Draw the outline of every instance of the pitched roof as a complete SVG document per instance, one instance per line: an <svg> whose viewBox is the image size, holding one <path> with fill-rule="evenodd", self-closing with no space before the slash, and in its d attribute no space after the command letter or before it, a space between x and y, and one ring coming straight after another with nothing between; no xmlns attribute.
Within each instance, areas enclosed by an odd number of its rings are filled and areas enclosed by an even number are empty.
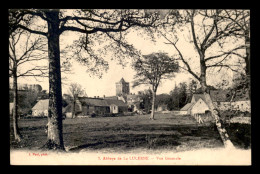
<svg viewBox="0 0 260 174"><path fill-rule="evenodd" d="M72 104L67 105L65 108L62 109L62 113L71 112L72 108ZM75 108L75 112L80 112L81 111L79 106L76 102Z"/></svg>
<svg viewBox="0 0 260 174"><path fill-rule="evenodd" d="M227 90L219 89L217 90L210 90L210 94L209 92L212 101L215 102L229 102L231 99L232 95L230 90ZM233 101L238 101L249 100L248 93L244 93L246 94L236 95L235 98L234 97ZM193 95L195 99L195 101L198 101L199 97L200 98L206 102L204 94L193 94Z"/></svg>
<svg viewBox="0 0 260 174"><path fill-rule="evenodd" d="M122 79L118 82L122 83L126 83L124 79L125 78L120 78Z"/></svg>
<svg viewBox="0 0 260 174"><path fill-rule="evenodd" d="M242 92L239 93L241 94L237 94L234 98L233 101L244 101L249 100L249 92L248 91L244 93Z"/></svg>
<svg viewBox="0 0 260 174"><path fill-rule="evenodd" d="M213 102L217 102L215 101L221 102L225 102L230 101L231 97L230 91L228 90L210 90L210 96Z"/></svg>
<svg viewBox="0 0 260 174"><path fill-rule="evenodd" d="M179 110L184 111L186 111L191 108L194 104L195 103L187 103L184 107Z"/></svg>
<svg viewBox="0 0 260 174"><path fill-rule="evenodd" d="M205 102L206 101L205 98L204 94L193 94L194 99L195 97L195 102L197 102L200 98Z"/></svg>
<svg viewBox="0 0 260 174"><path fill-rule="evenodd" d="M108 106L108 105L104 99L100 98L91 98L83 97L79 97L79 101L83 104L82 105L99 106Z"/></svg>
<svg viewBox="0 0 260 174"><path fill-rule="evenodd" d="M106 101L108 105L112 105L113 104L119 106L129 106L121 100L107 99L104 100Z"/></svg>
<svg viewBox="0 0 260 174"><path fill-rule="evenodd" d="M32 109L33 110L48 110L49 103L49 99L43 99L45 100L40 100L36 103Z"/></svg>
<svg viewBox="0 0 260 174"><path fill-rule="evenodd" d="M105 99L112 99L117 100L118 97L116 96L105 96L104 100Z"/></svg>
<svg viewBox="0 0 260 174"><path fill-rule="evenodd" d="M100 98L91 98L83 97L79 97L79 101L83 104L81 105L99 106L105 106L107 107L111 105L112 104L119 106L127 106L127 104L125 104L122 100L112 99L108 98L110 99L104 98L106 99Z"/></svg>

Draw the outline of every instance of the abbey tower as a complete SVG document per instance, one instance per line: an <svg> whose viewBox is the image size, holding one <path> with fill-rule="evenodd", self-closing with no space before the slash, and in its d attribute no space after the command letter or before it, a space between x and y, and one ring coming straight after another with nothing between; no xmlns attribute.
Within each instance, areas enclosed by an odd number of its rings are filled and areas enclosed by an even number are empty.
<svg viewBox="0 0 260 174"><path fill-rule="evenodd" d="M118 82L116 84L116 96L120 96L122 95L124 96L129 94L130 90L129 86L129 82L126 82L123 78Z"/></svg>

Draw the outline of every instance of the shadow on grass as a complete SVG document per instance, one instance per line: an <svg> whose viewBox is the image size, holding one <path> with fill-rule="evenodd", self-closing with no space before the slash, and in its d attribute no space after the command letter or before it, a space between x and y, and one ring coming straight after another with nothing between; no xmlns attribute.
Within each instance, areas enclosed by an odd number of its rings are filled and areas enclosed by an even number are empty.
<svg viewBox="0 0 260 174"><path fill-rule="evenodd" d="M101 126L86 126L85 124L71 125L65 124L63 138L64 136L65 145L72 146L77 146L69 150L72 151L78 151L84 149L94 149L113 148L132 149L141 147L146 148L158 149L163 148L175 148L178 146L186 145L191 147L205 143L207 147L211 147L218 146L222 144L220 137L215 125L211 125L203 126L195 124L175 125L165 123L163 124L131 124L123 123L125 124L120 124ZM14 142L13 131L11 126L10 128L10 148L27 148L31 149L41 147L46 141L47 135L45 132L45 121L43 120L38 124L24 122L20 129L21 134L24 135L24 140L19 143ZM250 148L251 144L251 125L232 124L230 125L225 125L226 128L231 140L237 148Z"/></svg>
<svg viewBox="0 0 260 174"><path fill-rule="evenodd" d="M234 123L229 125L227 124L225 125L227 132L230 137L231 143L232 141L234 145L238 147L246 149L251 148L251 125L249 124L244 124Z"/></svg>
<svg viewBox="0 0 260 174"><path fill-rule="evenodd" d="M36 127L22 127L18 129L21 131L31 131L38 130L42 130L46 129L46 126L38 126Z"/></svg>
<svg viewBox="0 0 260 174"><path fill-rule="evenodd" d="M120 134L115 137L116 136L104 136L96 138L100 141L97 142L84 144L73 148L69 149L70 152L76 152L85 149L93 149L114 148L119 148L123 150L126 150L138 148L157 149L162 148L166 148L180 145L182 143L178 142L179 137L175 135L169 135L161 134L157 135L153 134Z"/></svg>
<svg viewBox="0 0 260 174"><path fill-rule="evenodd" d="M130 127L123 128L124 127L116 128L106 128L107 133L97 136L95 134L95 139L92 137L85 138L82 142L90 142L70 149L69 151L76 152L85 149L94 149L115 148L119 148L123 150L128 150L137 148L158 149L175 149L179 146L184 149L188 148L192 148L191 145L195 148L204 147L202 148L222 147L223 144L220 137L215 125L209 126L190 127L188 126L176 126L162 125L158 126L154 125L153 126L147 125L140 125L132 127L131 128L132 131L124 134L120 133L111 135L114 130L128 131ZM236 147L241 148L250 148L250 139L251 135L250 131L250 127L245 125L226 125L226 128L230 135L230 138Z"/></svg>

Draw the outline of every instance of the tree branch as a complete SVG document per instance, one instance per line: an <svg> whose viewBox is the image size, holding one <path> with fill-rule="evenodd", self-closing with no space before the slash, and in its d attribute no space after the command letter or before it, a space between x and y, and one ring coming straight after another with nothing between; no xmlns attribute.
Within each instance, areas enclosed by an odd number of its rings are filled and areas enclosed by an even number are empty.
<svg viewBox="0 0 260 174"><path fill-rule="evenodd" d="M209 38L213 32L215 27L217 26L216 23L217 22L215 18L213 19L213 23L210 30L206 36L205 37L201 45L201 48L204 49L204 47L206 44Z"/></svg>
<svg viewBox="0 0 260 174"><path fill-rule="evenodd" d="M217 55L205 58L205 62L206 62L213 59L218 58L225 55L229 55L232 54L237 55L241 57L242 57L242 56L234 52L235 51L241 49L245 48L243 47L245 46L240 46L238 47L233 49L227 52L223 52L222 54Z"/></svg>
<svg viewBox="0 0 260 174"><path fill-rule="evenodd" d="M199 46L198 45L197 38L196 40L196 35L194 27L194 21L193 17L194 17L195 10L194 9L191 16L190 14L190 20L191 28L193 39L194 44L199 54L201 54L201 50Z"/></svg>
<svg viewBox="0 0 260 174"><path fill-rule="evenodd" d="M23 29L31 33L42 35L47 37L47 33L43 32L30 29L24 26L19 24L18 26L17 24L18 28L19 28Z"/></svg>
<svg viewBox="0 0 260 174"><path fill-rule="evenodd" d="M219 67L223 68L224 67L230 69L235 72L237 72L239 71L232 68L230 67L232 66L220 64L215 64L213 65L206 66L209 68L215 67ZM234 64L233 66L235 66Z"/></svg>
<svg viewBox="0 0 260 174"><path fill-rule="evenodd" d="M171 40L166 37L166 35L165 35L161 32L159 31L162 36L168 41L169 41L170 44L174 46L174 47L177 51L179 55L181 60L185 65L185 66L188 68L184 70L186 70L190 73L197 79L199 80L200 79L199 76L196 75L191 69L189 65L185 60L181 52L176 45L176 44L178 40L177 39L176 43L172 42Z"/></svg>
<svg viewBox="0 0 260 174"><path fill-rule="evenodd" d="M45 77L49 77L44 75L48 73L43 71L47 71L49 69L47 68L40 67L39 69L39 67L35 67L35 68L30 69L23 73L21 73L18 75L16 76L19 77L24 76L22 77L27 76L32 76ZM32 73L35 71L39 71L41 73L39 74Z"/></svg>

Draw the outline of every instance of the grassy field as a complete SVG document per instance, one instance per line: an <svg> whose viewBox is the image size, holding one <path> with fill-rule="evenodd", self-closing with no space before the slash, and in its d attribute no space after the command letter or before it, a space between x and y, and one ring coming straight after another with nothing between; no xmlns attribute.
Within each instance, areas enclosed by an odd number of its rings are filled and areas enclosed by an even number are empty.
<svg viewBox="0 0 260 174"><path fill-rule="evenodd" d="M161 114L157 113L155 117L156 120L149 120L149 115L132 116L112 117L81 118L71 119L65 119L63 123L63 130L64 142L66 149L72 152L75 152L87 150L94 150L111 149L115 151L125 151L138 148L159 150L158 149L170 150L178 152L202 148L214 148L223 147L222 142L214 125L209 124L205 125L198 125L192 117L188 116L181 116L170 114ZM39 119L36 118L32 119L20 119L19 122L20 131L23 136L23 141L19 143L14 142L13 132L10 126L10 149L37 149L44 145L46 141L47 135L45 131L45 126L47 123L47 118L43 118ZM245 125L231 124L230 126L226 125L227 130L235 146L239 148L250 148L250 142L251 138L250 125Z"/></svg>

